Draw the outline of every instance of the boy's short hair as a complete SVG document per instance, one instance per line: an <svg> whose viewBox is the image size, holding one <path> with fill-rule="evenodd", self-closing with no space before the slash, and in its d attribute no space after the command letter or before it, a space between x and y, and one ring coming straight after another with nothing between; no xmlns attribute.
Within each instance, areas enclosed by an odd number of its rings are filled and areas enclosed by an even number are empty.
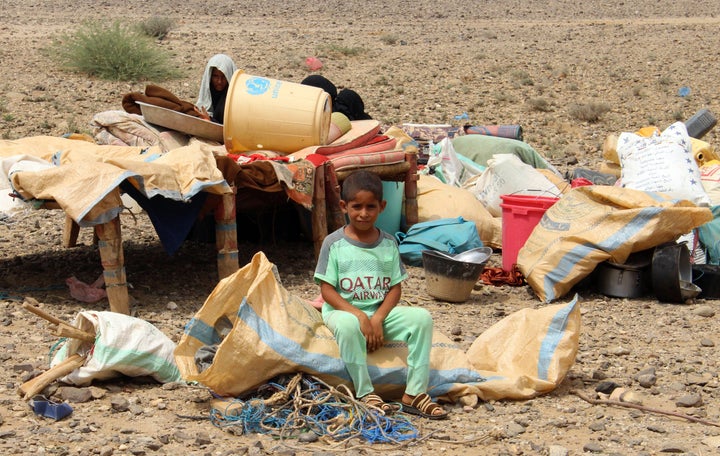
<svg viewBox="0 0 720 456"><path fill-rule="evenodd" d="M377 174L364 170L360 170L352 173L345 179L342 185L341 199L345 201L352 201L360 191L369 191L376 197L378 201L383 201L383 192L382 181Z"/></svg>

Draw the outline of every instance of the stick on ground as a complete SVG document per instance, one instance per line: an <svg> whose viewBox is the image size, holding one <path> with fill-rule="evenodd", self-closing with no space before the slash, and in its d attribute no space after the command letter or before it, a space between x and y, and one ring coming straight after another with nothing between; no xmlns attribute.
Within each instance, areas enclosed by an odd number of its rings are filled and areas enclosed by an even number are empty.
<svg viewBox="0 0 720 456"><path fill-rule="evenodd" d="M610 405L636 409L653 413L656 413L681 418L690 421L717 427L720 427L720 423L714 422L682 413L649 407L629 402L625 402L610 400L593 399L578 391L574 390L570 392L589 403L595 405Z"/></svg>

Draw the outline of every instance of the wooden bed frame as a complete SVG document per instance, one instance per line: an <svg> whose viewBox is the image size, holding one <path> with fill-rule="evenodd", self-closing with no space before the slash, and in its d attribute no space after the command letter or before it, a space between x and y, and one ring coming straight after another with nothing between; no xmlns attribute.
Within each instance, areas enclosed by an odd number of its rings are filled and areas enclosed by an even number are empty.
<svg viewBox="0 0 720 456"><path fill-rule="evenodd" d="M345 222L339 204L341 183L351 172L360 168L346 169L337 172L329 161L315 168L313 200L313 208L311 212L312 238L316 258L326 234L343 226ZM120 218L116 218L108 222L94 227L94 233L98 243L108 299L111 311L126 314L130 314L122 241ZM236 198L237 188L233 186L233 194L224 194L213 211L216 223L216 247L218 252L217 263L219 280L229 276L239 269L238 259L236 217ZM406 153L404 162L399 163L371 166L362 168L378 174L384 181L404 182L405 229L418 222L417 185L417 155L413 153ZM62 244L67 248L76 246L80 228L72 218L66 217ZM45 202L44 209L61 209L55 202Z"/></svg>

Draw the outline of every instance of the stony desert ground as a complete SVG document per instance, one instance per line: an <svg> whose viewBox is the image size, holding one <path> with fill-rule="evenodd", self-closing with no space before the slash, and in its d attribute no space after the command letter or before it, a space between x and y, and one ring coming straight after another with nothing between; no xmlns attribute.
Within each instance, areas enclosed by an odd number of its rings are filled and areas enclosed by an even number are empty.
<svg viewBox="0 0 720 456"><path fill-rule="evenodd" d="M0 124L3 139L86 131L94 113L119 108L122 96L154 82L193 102L205 63L212 54L226 52L248 73L298 82L307 75L304 59L314 55L324 63L321 73L341 86L353 88L364 97L368 113L385 123L520 124L527 142L565 173L577 167L596 168L601 159L601 146L606 135L653 125L663 128L704 108L720 113L718 79L720 3L713 1L547 1L465 2L450 0L411 2L392 1L248 2L36 1L4 0L0 14ZM427 438L406 446L357 444L341 449L318 443L283 442L258 434L239 436L214 426L207 418L210 395L205 389L188 387L171 388L125 379L94 385L90 401L72 403L73 414L60 422L38 417L16 393L18 385L47 368L49 348L57 341L43 321L18 307L24 297L35 297L49 313L69 321L83 308L106 309L106 302L88 306L71 298L64 283L71 274L90 283L102 272L90 230L81 230L79 246L68 250L61 247L63 218L59 211L36 211L0 221L0 343L3 369L0 375L0 454L101 455L365 454L464 455L664 454L711 455L720 452L720 363L715 345L720 343L717 301L699 299L683 305L662 304L651 297L631 300L606 297L589 289L581 295L582 327L578 358L565 380L553 392L530 400L483 403L471 410L451 404L452 419L442 422L416 422ZM136 315L154 324L175 341L217 283L214 247L188 241L174 257L167 257L146 217L122 215L126 265ZM103 81L61 71L45 52L54 35L76 29L86 20L139 22L155 15L173 18L171 33L157 44L169 52L185 76L170 81ZM432 311L437 327L466 349L487 327L517 310L542 305L527 287L478 286L467 303L450 304L432 300L426 293L422 268L411 268L405 298ZM318 292L312 283L313 251L308 241L255 234L240 242L240 262L244 264L260 249L277 265L284 284L292 292L311 300ZM647 410L589 404L570 392L576 390L592 396L602 381L614 382L641 398L645 407L693 417L702 423ZM594 123L578 119L573 108L590 103L605 103L610 109ZM718 148L719 129L703 138ZM680 88L690 88L690 95L680 96ZM489 265L501 264L497 253Z"/></svg>

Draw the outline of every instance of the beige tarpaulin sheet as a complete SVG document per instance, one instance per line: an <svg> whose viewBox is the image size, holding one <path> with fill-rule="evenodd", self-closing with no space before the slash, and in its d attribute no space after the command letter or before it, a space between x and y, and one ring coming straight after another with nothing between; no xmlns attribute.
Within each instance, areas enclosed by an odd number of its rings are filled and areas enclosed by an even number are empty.
<svg viewBox="0 0 720 456"><path fill-rule="evenodd" d="M108 222L117 216L122 206L118 187L125 179L148 198L159 195L177 201L186 201L201 191L219 194L228 193L232 191L217 166L211 148L199 142L163 153L157 146L149 148L99 145L86 141L44 136L0 141L0 164L6 173L10 164L20 162L25 158L45 160L49 165L44 169L12 172L8 177L12 190L26 200L53 200L74 220L81 226L90 226Z"/></svg>
<svg viewBox="0 0 720 456"><path fill-rule="evenodd" d="M302 299L289 293L282 285L275 266L259 251L250 263L218 284L203 306L185 327L185 333L175 351L175 358L182 376L186 381L198 381L221 396L236 396L250 391L280 374L302 372L317 376L330 385L351 384L332 333L324 324L320 313ZM444 400L472 404L479 400L528 398L552 391L562 381L574 362L577 351L580 327L580 306L576 299L568 303L521 310L504 318L481 334L466 353L441 332L435 331L433 337L429 393ZM384 347L368 355L369 370L377 393L398 400L403 393L407 372L407 345L389 340ZM195 356L213 345L216 349L211 365L200 371Z"/></svg>
<svg viewBox="0 0 720 456"><path fill-rule="evenodd" d="M713 219L712 213L708 207L698 207L690 201L674 199L666 194L642 191L611 186L593 185L573 189L546 211L519 252L517 259L518 266L537 295L542 301L551 302L567 294L574 285L590 274L599 263L608 260L623 264L631 253L641 251L672 241Z"/></svg>

